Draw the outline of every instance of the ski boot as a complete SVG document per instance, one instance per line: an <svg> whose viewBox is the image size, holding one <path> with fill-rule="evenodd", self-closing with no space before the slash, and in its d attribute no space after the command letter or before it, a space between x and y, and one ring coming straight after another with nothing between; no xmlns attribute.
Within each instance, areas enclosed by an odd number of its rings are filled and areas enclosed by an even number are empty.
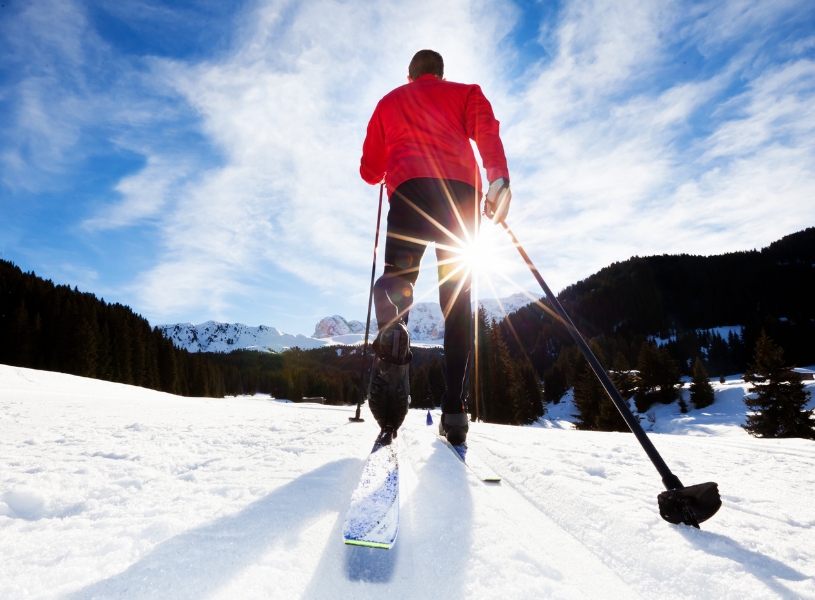
<svg viewBox="0 0 815 600"><path fill-rule="evenodd" d="M447 414L443 413L439 423L439 435L445 437L452 445L457 446L465 443L468 431L468 417L467 413Z"/></svg>
<svg viewBox="0 0 815 600"><path fill-rule="evenodd" d="M409 367L412 357L408 330L403 322L398 321L382 330L374 343L375 358L374 359L369 406L374 417L382 429L392 428L394 439L406 416L410 402Z"/></svg>

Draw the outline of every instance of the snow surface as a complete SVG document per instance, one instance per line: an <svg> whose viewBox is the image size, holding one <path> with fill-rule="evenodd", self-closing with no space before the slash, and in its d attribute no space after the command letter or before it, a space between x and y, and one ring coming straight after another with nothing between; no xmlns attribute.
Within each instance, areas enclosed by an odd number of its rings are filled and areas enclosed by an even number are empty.
<svg viewBox="0 0 815 600"><path fill-rule="evenodd" d="M345 513L377 429L367 409L362 424L348 422L354 408L296 404L261 397L218 399L183 398L140 388L60 374L0 366L0 598L477 598L815 598L815 443L803 440L762 440L749 437L735 422L735 400L743 385L734 380L717 387L717 402L687 423L666 412L657 412L656 427L652 440L684 484L718 481L724 503L719 513L699 530L666 524L658 515L656 497L661 490L658 476L631 434L583 432L554 428L471 424L471 448L505 479L500 485L479 482L425 424L425 411L411 411L399 435L402 516L398 541L391 551L345 546L341 535Z"/></svg>

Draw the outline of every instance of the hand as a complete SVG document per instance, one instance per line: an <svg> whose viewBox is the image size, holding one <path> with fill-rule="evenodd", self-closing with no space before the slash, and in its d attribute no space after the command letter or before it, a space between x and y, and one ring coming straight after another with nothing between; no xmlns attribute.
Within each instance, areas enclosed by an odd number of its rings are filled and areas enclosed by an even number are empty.
<svg viewBox="0 0 815 600"><path fill-rule="evenodd" d="M484 214L492 222L496 224L504 221L509 211L511 196L509 181L504 178L498 178L491 183L487 192L484 205Z"/></svg>

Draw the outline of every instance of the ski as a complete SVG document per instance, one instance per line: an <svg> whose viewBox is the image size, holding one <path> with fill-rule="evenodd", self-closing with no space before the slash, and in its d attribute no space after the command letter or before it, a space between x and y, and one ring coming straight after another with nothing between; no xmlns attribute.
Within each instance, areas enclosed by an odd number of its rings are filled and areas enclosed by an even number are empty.
<svg viewBox="0 0 815 600"><path fill-rule="evenodd" d="M392 430L388 429L380 433L367 460L358 485L352 496L343 529L344 544L389 549L394 545L398 531L399 519L399 477L397 452Z"/></svg>
<svg viewBox="0 0 815 600"><path fill-rule="evenodd" d="M445 437L439 435L439 437L455 454L481 481L486 482L495 483L501 481L501 477L476 454L468 449L466 442L464 444L456 445L451 444Z"/></svg>

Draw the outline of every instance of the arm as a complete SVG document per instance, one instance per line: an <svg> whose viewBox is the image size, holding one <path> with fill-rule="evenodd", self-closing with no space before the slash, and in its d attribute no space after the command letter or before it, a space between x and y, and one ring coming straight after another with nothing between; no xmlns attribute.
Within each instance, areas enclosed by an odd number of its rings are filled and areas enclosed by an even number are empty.
<svg viewBox="0 0 815 600"><path fill-rule="evenodd" d="M386 155L384 133L382 125L379 105L378 104L369 122L365 140L363 144L363 150L360 167L360 174L363 180L370 184L375 185L381 183L384 179L386 172Z"/></svg>
<svg viewBox="0 0 815 600"><path fill-rule="evenodd" d="M484 95L479 86L473 85L467 98L466 109L466 127L469 137L475 141L483 161L483 166L487 172L487 180L493 183L496 179L503 178L509 180L509 174L503 146L499 136L499 122L495 119L491 105Z"/></svg>

